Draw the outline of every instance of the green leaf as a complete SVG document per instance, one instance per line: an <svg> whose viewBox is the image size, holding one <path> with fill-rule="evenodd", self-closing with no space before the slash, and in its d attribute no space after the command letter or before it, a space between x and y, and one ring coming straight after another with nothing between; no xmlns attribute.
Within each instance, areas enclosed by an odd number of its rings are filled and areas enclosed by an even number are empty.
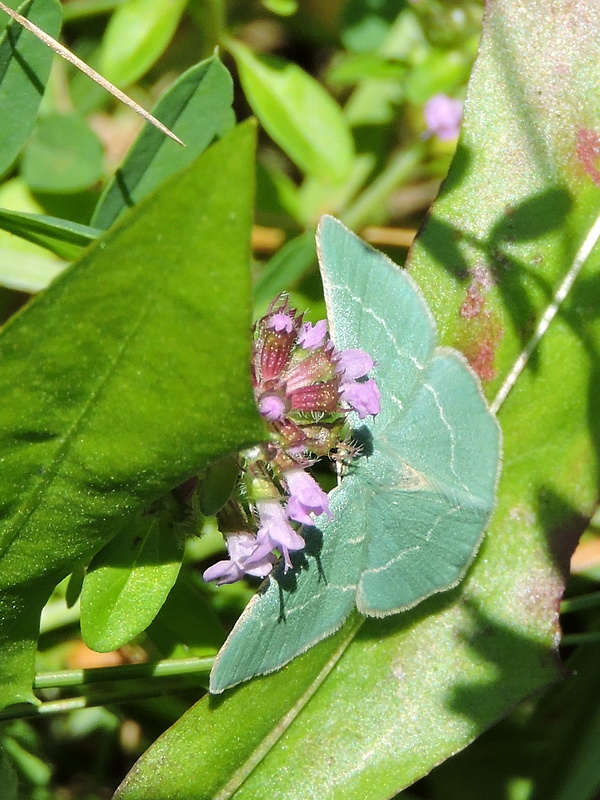
<svg viewBox="0 0 600 800"><path fill-rule="evenodd" d="M195 798L220 796L248 800L260 797L362 800L389 797L465 746L503 714L562 676L555 649L558 637L557 610L572 545L596 504L598 481L598 441L600 260L596 249L588 259L569 300L550 327L534 357L499 412L504 435L504 462L496 512L470 573L457 589L431 598L403 615L365 622L343 651L337 634L277 672L217 698L206 698L153 747L138 765L122 800L142 800L144 786L159 787L148 794L157 800L175 797L180 784ZM583 241L593 242L600 208L600 179L595 162L600 121L600 92L596 67L600 30L596 0L561 6L553 16L543 1L497 0L489 4L479 58L470 84L462 142L442 194L411 254L411 269L436 317L443 343L462 347L487 383L486 390L492 398L510 371L559 284L577 260ZM235 730L242 725L242 737L227 736L226 762L211 755L223 740L218 732ZM316 677L308 665L318 656L329 663L329 675ZM190 759L196 745L194 766L181 770L180 752ZM166 784L176 762L181 772L170 792ZM277 702L282 686L288 686L287 708Z"/></svg>
<svg viewBox="0 0 600 800"><path fill-rule="evenodd" d="M137 764L116 792L114 800L174 800L181 797L202 800L216 797L221 791L223 798L231 798L280 733L273 729L273 720L295 719L299 710L295 702L309 678L314 690L324 682L337 659L331 656L332 648L337 657L344 650L357 627L350 622L331 639L312 649L277 674L240 687L235 693L201 702L188 711L166 734L161 737ZM266 785L254 797L265 797ZM303 797L298 790L294 797ZM243 714L238 713L242 707L246 710ZM202 764L201 774L197 767Z"/></svg>
<svg viewBox="0 0 600 800"><path fill-rule="evenodd" d="M41 246L63 258L73 260L80 254L82 249L93 242L101 234L99 230L63 219L37 214L0 208L0 229L11 233L25 240ZM38 287L45 288L47 283Z"/></svg>
<svg viewBox="0 0 600 800"><path fill-rule="evenodd" d="M595 645L580 648L569 661L568 666L572 671L567 684L559 687L553 696L544 698L537 721L550 731L548 744L541 758L536 759L534 789L531 795L532 800L594 800L600 787L600 767L597 756L600 742L600 709L596 698L600 666L600 646Z"/></svg>
<svg viewBox="0 0 600 800"><path fill-rule="evenodd" d="M235 121L231 105L233 98L232 80L228 71L216 57L212 57L191 68L180 77L161 98L152 112L185 142L184 148L166 137L151 126L146 125L130 149L123 163L103 192L93 216L92 225L105 230L128 209L153 190L168 177L189 164L216 138L221 136L232 127Z"/></svg>
<svg viewBox="0 0 600 800"><path fill-rule="evenodd" d="M99 652L108 652L124 645L148 627L164 603L177 578L181 566L182 548L178 537L183 536L167 511L153 513L142 513L134 516L93 559L84 580L81 598L81 624L82 638L90 648Z"/></svg>
<svg viewBox="0 0 600 800"><path fill-rule="evenodd" d="M244 124L204 154L185 171L172 178L86 253L83 259L6 325L0 337L0 380L2 403L0 498L4 519L0 532L0 666L1 704L31 699L30 687L40 610L54 586L78 564L85 562L122 526L124 518L151 503L216 459L262 439L265 434L253 400L248 367L250 356L250 306L249 251L252 205L254 131Z"/></svg>
<svg viewBox="0 0 600 800"><path fill-rule="evenodd" d="M306 550L295 559L292 574L279 568L241 617L218 656L211 675L211 691L217 693L255 675L273 671L339 628L354 607L367 616L380 617L406 610L432 594L452 588L461 580L478 546L494 505L500 458L500 435L497 423L485 405L476 379L456 352L436 347L436 332L430 313L415 285L385 255L371 249L330 216L321 219L317 246L332 338L339 352L362 347L376 361L372 373L381 393L381 410L375 418L351 416L352 439L361 443L365 457L356 459L339 487L331 493L331 520L325 514L315 520L315 529L305 528ZM254 641L269 641L269 648L255 648Z"/></svg>
<svg viewBox="0 0 600 800"><path fill-rule="evenodd" d="M468 79L472 65L471 55L455 50L443 51L433 50L426 58L408 73L404 85L405 96L410 103L422 104L437 93L452 92L465 84Z"/></svg>
<svg viewBox="0 0 600 800"><path fill-rule="evenodd" d="M205 516L214 516L225 504L234 490L240 474L240 470L237 458L229 457L213 464L208 467L205 473L201 478L198 490L198 502L200 512Z"/></svg>
<svg viewBox="0 0 600 800"><path fill-rule="evenodd" d="M0 118L2 122L0 129L0 175L7 171L21 151L33 128L42 96L49 77L53 54L48 47L2 12L0 16ZM54 37L58 36L61 24L61 6L56 0L33 0L23 6L15 0L8 0L7 5L14 10L18 10L32 22Z"/></svg>
<svg viewBox="0 0 600 800"><path fill-rule="evenodd" d="M341 38L345 46L349 51L357 53L374 52L384 43L391 27L402 9L403 3L399 3L395 0L371 0L367 3L362 0L350 0L344 4L341 21L342 29Z"/></svg>
<svg viewBox="0 0 600 800"><path fill-rule="evenodd" d="M111 18L102 42L99 71L106 79L119 86L126 86L135 82L146 73L162 54L171 40L188 0L126 0L115 12Z"/></svg>
<svg viewBox="0 0 600 800"><path fill-rule="evenodd" d="M0 781L2 782L3 790L6 800L18 800L19 782L16 771L10 758L3 747L0 751ZM4 738L3 743L6 741Z"/></svg>
<svg viewBox="0 0 600 800"><path fill-rule="evenodd" d="M22 252L0 245L0 284L8 288L29 293L35 293L47 287L66 267L68 263L34 253Z"/></svg>
<svg viewBox="0 0 600 800"><path fill-rule="evenodd" d="M297 12L298 6L298 0L262 0L262 5L271 12L280 16L290 16Z"/></svg>
<svg viewBox="0 0 600 800"><path fill-rule="evenodd" d="M102 146L98 138L83 119L76 114L64 114L52 113L39 119L32 136L25 150L21 165L21 173L25 181L33 191L45 193L76 193L91 187L103 176L103 153Z"/></svg>
<svg viewBox="0 0 600 800"><path fill-rule="evenodd" d="M321 85L295 64L270 56L258 56L239 42L228 39L227 46L235 57L244 91L253 110L269 135L304 172L334 182L342 182L349 175L354 155L353 141L340 107Z"/></svg>
<svg viewBox="0 0 600 800"><path fill-rule="evenodd" d="M22 291L35 292L47 286L67 265L38 245L45 244L43 235L36 232L35 223L33 232L28 230L32 219L38 217L37 213L41 208L30 193L21 178L16 177L3 183L0 189L0 206L6 206L0 209L0 228L6 229L0 233L0 283L5 286ZM23 227L28 232L24 238L19 236Z"/></svg>

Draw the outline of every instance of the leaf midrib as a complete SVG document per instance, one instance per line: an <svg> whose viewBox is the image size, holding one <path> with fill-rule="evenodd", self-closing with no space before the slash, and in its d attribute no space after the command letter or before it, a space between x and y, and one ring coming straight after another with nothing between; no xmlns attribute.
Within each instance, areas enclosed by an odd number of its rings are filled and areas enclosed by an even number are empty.
<svg viewBox="0 0 600 800"><path fill-rule="evenodd" d="M288 711L262 740L241 766L237 769L229 780L218 793L213 796L213 800L229 800L237 791L283 735L291 726L299 715L331 673L353 640L366 619L354 611L355 618L353 626L319 672Z"/></svg>

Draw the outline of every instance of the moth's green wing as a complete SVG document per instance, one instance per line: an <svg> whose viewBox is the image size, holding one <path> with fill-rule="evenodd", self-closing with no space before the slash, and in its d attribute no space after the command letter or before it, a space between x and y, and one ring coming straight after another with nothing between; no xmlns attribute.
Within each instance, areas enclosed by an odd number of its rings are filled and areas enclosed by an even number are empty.
<svg viewBox="0 0 600 800"><path fill-rule="evenodd" d="M457 352L436 347L436 328L427 306L414 282L383 254L371 249L334 218L324 217L318 229L318 251L332 337L338 349L363 348L376 360L372 371L381 391L381 411L375 419L362 420L351 414L355 437L363 451L331 498L332 521L319 517L315 531L306 531L307 551L297 556L294 575L278 571L243 613L214 664L210 691L219 692L253 676L274 671L339 628L356 603L361 613L378 616L397 612L457 583L472 559L493 507L500 449L498 425L486 406L476 378Z"/></svg>
<svg viewBox="0 0 600 800"><path fill-rule="evenodd" d="M295 554L293 570L286 575L280 567L251 601L239 619L216 659L210 678L210 692L218 693L254 676L274 671L340 628L354 606L357 580L365 557L367 522L362 486L356 483L355 476L349 476L330 496L330 506L334 517L328 522L324 515L317 520L318 528L302 530L308 544L303 554Z"/></svg>
<svg viewBox="0 0 600 800"><path fill-rule="evenodd" d="M381 390L381 413L373 420L353 420L366 457L357 462L356 481L362 488L369 528L368 542L356 598L358 610L367 615L381 616L401 611L432 594L453 587L464 574L475 553L493 508L500 460L500 432L479 388L478 380L458 352L437 347L434 321L421 293L409 276L381 253L370 248L334 218L324 217L319 227L318 250L332 337L339 350L358 347L367 351L377 362L372 372Z"/></svg>
<svg viewBox="0 0 600 800"><path fill-rule="evenodd" d="M376 437L374 458L366 460L359 477L371 487L369 507L371 529L363 572L359 581L356 599L358 610L365 615L381 616L398 612L437 592L450 588L459 582L475 554L493 509L499 461L500 439L498 425L485 404L476 380L461 357L455 351L439 349L424 370L410 404Z"/></svg>
<svg viewBox="0 0 600 800"><path fill-rule="evenodd" d="M371 373L380 388L382 398L380 414L373 420L352 421L373 431L373 435L396 417L398 410L409 405L411 396L419 382L423 367L432 356L437 341L433 318L418 288L409 276L382 253L368 246L336 219L326 216L321 219L317 236L317 246L331 336L338 350L361 348L374 358L375 366Z"/></svg>

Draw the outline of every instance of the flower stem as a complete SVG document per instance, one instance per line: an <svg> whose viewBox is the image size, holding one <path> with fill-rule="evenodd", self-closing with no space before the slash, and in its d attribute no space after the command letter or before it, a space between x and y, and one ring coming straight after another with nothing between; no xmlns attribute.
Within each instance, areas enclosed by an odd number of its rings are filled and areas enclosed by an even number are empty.
<svg viewBox="0 0 600 800"><path fill-rule="evenodd" d="M420 142L415 145L396 154L386 168L357 198L340 216L341 220L349 227L356 230L373 221L373 216L381 207L394 189L408 181L412 177L423 156L424 144Z"/></svg>
<svg viewBox="0 0 600 800"><path fill-rule="evenodd" d="M127 664L118 666L68 670L40 673L36 677L34 683L34 689L60 688L81 686L92 683L111 681L130 680L142 678L160 678L197 673L208 674L214 661L214 656L205 658L167 659L152 663Z"/></svg>

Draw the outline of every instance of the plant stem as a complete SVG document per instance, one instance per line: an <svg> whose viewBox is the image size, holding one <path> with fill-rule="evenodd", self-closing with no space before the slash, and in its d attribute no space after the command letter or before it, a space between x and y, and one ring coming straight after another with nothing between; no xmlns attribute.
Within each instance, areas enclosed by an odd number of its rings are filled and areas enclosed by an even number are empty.
<svg viewBox="0 0 600 800"><path fill-rule="evenodd" d="M561 614L569 613L575 611L600 606L600 592L594 592L564 600L561 602L560 609Z"/></svg>
<svg viewBox="0 0 600 800"><path fill-rule="evenodd" d="M595 631L595 632L572 634L564 635L561 640L561 646L570 646L580 644L591 644L600 642L600 631Z"/></svg>
<svg viewBox="0 0 600 800"><path fill-rule="evenodd" d="M100 692L90 691L89 695L67 698L55 701L42 702L39 706L28 704L21 704L0 710L0 721L47 716L93 707L163 696L168 692L179 692L193 688L198 689L198 680L189 679L178 682L176 688L172 686L172 682L161 681L150 685L120 687L119 689L106 689Z"/></svg>
<svg viewBox="0 0 600 800"><path fill-rule="evenodd" d="M392 191L412 177L423 157L424 144L420 142L415 145L396 154L385 169L357 198L340 217L343 222L351 228L358 230L373 220L373 216L384 203Z"/></svg>
<svg viewBox="0 0 600 800"><path fill-rule="evenodd" d="M40 673L36 677L34 683L34 689L75 687L93 683L144 678L161 678L179 675L199 674L209 674L215 657L204 658L168 659L152 663L127 664L113 667L99 667L87 669L64 670L53 672Z"/></svg>

